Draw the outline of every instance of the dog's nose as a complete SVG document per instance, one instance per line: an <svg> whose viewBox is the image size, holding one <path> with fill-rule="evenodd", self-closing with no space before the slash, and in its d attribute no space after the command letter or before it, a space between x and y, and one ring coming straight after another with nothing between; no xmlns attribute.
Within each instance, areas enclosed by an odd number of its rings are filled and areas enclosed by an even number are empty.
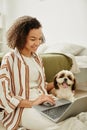
<svg viewBox="0 0 87 130"><path fill-rule="evenodd" d="M68 81L67 80L67 78L64 78L64 82Z"/></svg>

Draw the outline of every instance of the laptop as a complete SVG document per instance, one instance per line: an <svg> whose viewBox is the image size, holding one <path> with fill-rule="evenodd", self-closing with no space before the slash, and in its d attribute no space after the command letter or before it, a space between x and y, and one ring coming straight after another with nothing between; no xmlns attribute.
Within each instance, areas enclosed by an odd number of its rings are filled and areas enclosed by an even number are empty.
<svg viewBox="0 0 87 130"><path fill-rule="evenodd" d="M60 122L70 117L75 116L81 112L87 112L87 96L82 96L84 97L81 97L77 99L73 102L71 102L65 99L60 99L56 100L56 105L52 106L49 107L44 105L39 105L33 107L36 109L42 114L51 120L56 123Z"/></svg>

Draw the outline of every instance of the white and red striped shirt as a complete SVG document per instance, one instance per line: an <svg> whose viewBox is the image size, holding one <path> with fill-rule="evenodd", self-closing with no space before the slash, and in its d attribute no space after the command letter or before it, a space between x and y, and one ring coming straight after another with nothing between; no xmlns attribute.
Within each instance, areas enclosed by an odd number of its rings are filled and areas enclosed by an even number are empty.
<svg viewBox="0 0 87 130"><path fill-rule="evenodd" d="M19 108L18 105L22 99L29 99L29 67L24 60L17 49L14 50L4 56L2 62L0 70L0 99L1 105L4 109L5 111L5 115L2 121L3 125L8 129L6 130L17 130L17 128L20 122L23 109L24 108ZM46 83L45 82L45 77L44 68L42 63L42 59L35 53L34 55L33 53L33 57L38 64L39 70L38 87L40 90L47 94L45 87Z"/></svg>

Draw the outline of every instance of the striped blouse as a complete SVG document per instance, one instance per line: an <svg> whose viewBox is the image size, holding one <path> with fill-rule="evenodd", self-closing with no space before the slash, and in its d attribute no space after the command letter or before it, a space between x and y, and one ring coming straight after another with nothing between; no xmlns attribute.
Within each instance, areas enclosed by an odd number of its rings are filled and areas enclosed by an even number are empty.
<svg viewBox="0 0 87 130"><path fill-rule="evenodd" d="M27 65L17 49L15 49L4 56L2 62L0 70L0 103L2 107L3 107L5 112L4 114L4 118L2 120L3 125L8 129L6 130L17 130L17 128L20 122L23 109L24 108L18 108L18 105L22 99L29 99L29 66ZM43 91L43 93L47 94L45 87L46 85L45 80L45 76L44 69L41 58L35 53L34 55L33 53L33 57L38 64L39 72L38 84L38 88Z"/></svg>

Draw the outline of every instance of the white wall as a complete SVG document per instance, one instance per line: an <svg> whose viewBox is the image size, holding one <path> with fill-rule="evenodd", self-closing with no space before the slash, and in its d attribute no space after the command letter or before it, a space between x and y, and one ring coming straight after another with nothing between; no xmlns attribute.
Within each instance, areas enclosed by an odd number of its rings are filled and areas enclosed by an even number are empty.
<svg viewBox="0 0 87 130"><path fill-rule="evenodd" d="M37 17L41 22L43 26L43 31L45 35L47 44L64 43L73 43L85 45L87 44L87 0L6 0L7 8L6 14L7 22L6 21L7 29L17 17L24 15L31 15Z"/></svg>

